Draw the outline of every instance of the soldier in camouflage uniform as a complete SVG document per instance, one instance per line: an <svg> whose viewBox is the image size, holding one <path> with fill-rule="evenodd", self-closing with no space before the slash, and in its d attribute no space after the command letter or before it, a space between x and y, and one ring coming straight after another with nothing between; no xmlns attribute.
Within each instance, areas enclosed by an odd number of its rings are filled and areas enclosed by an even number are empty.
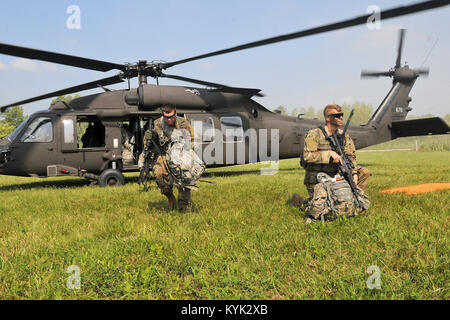
<svg viewBox="0 0 450 320"><path fill-rule="evenodd" d="M338 165L342 158L336 152L332 150L330 143L325 137L320 128L316 128L309 131L305 138L303 157L306 163L304 183L308 191L309 199L313 197L314 187L317 183L317 172L324 172L333 178L338 172ZM365 192L367 188L368 179L370 175L369 170L356 164L356 150L353 141L346 132L344 140L344 153L352 160L354 167L352 174L355 184L361 188ZM343 117L342 108L336 104L330 104L325 107L324 111L324 115L326 123L324 129L328 136L335 132L342 133L342 129L338 129L343 123Z"/></svg>
<svg viewBox="0 0 450 320"><path fill-rule="evenodd" d="M135 139L134 138L133 134L129 129L129 128L128 124L123 124L121 129L122 143L122 163L125 165L133 165L134 163L133 148Z"/></svg>
<svg viewBox="0 0 450 320"><path fill-rule="evenodd" d="M163 116L154 121L153 131L146 130L144 141L146 142L149 139L155 138L159 143L162 155L157 158L152 170L157 184L162 194L168 198L168 209L173 210L175 209L177 202L172 190L172 186L170 185L169 174L167 170L166 157L166 153L172 141L171 136L175 129L179 129L186 130L191 139L191 148L194 149L194 131L192 127L186 119L177 116L176 108L170 104L162 107ZM185 212L191 209L191 200L190 189L186 188L178 188L178 206L180 210ZM143 165L143 156L141 155L139 162L140 167Z"/></svg>

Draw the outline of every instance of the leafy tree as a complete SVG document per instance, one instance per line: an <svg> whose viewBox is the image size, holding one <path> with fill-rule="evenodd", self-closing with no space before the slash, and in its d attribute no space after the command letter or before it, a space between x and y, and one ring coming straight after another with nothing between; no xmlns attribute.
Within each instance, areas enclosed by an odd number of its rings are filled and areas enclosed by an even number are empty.
<svg viewBox="0 0 450 320"><path fill-rule="evenodd" d="M279 111L281 112L281 115L286 115L288 114L287 111L286 107L285 107L281 105L277 107L274 111L278 110Z"/></svg>
<svg viewBox="0 0 450 320"><path fill-rule="evenodd" d="M296 117L297 117L300 112L299 111L297 107L294 107L291 112L290 115Z"/></svg>
<svg viewBox="0 0 450 320"><path fill-rule="evenodd" d="M3 118L0 122L0 139L2 139L10 135L13 130L21 123L26 119L26 117L23 113L23 108L19 106L14 106L16 107L9 108L8 111L3 114Z"/></svg>
<svg viewBox="0 0 450 320"><path fill-rule="evenodd" d="M450 114L446 114L444 118L444 119L450 127Z"/></svg>
<svg viewBox="0 0 450 320"><path fill-rule="evenodd" d="M374 111L373 107L371 105L364 103L357 102L351 105L344 103L342 106L344 114L344 124L347 120L346 116L349 116L352 109L354 110L354 114L351 123L354 124L365 124L369 121L370 117Z"/></svg>
<svg viewBox="0 0 450 320"><path fill-rule="evenodd" d="M420 119L426 118L435 117L435 116L431 114L419 115L409 115L408 113L407 120Z"/></svg>
<svg viewBox="0 0 450 320"><path fill-rule="evenodd" d="M6 123L5 123L2 121L0 121L0 139L2 139L10 135L11 133L15 128L13 125Z"/></svg>
<svg viewBox="0 0 450 320"><path fill-rule="evenodd" d="M307 109L303 107L300 109L300 113L304 114L303 117L308 118L317 118L317 113L314 108L314 107L311 106Z"/></svg>
<svg viewBox="0 0 450 320"><path fill-rule="evenodd" d="M371 105L364 103L357 102L351 105L345 103L341 106L343 110L344 116L344 122L347 122L345 117L349 115L352 109L356 110L355 111L352 120L352 124L363 124L367 123L371 116L373 112L373 108ZM303 107L300 109L300 113L303 113L305 118L316 118L322 120L323 118L323 108L318 108L317 110L311 106L307 109Z"/></svg>
<svg viewBox="0 0 450 320"><path fill-rule="evenodd" d="M73 97L70 95L65 95L59 96L51 101L51 104L53 104L59 101L69 102L74 99L81 97L79 94L75 94Z"/></svg>
<svg viewBox="0 0 450 320"><path fill-rule="evenodd" d="M16 127L26 119L26 115L25 117L23 113L23 108L20 106L15 106L13 107L8 109L6 113L4 115L4 119L1 121L5 124L8 124L12 126L13 126L13 130Z"/></svg>

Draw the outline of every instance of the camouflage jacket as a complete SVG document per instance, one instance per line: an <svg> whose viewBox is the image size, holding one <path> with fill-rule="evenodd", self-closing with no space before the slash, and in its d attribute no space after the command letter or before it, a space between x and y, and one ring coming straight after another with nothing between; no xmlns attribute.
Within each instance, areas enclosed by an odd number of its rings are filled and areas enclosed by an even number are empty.
<svg viewBox="0 0 450 320"><path fill-rule="evenodd" d="M325 137L321 129L320 128L310 129L305 138L303 156L306 163L307 163L306 170L322 171L329 172L337 170L337 165L332 163L331 154L332 149L329 141ZM353 172L356 172L358 168L356 161L356 150L353 141L346 132L344 140L344 152L350 159L353 162L354 166ZM327 135L331 135L331 133L325 125L324 127ZM338 133L342 134L342 130L338 128Z"/></svg>
<svg viewBox="0 0 450 320"><path fill-rule="evenodd" d="M162 117L154 121L154 125L152 131L147 130L145 134L145 144L148 139L157 138L162 152L165 153L170 145L175 129L182 129L183 134L190 140L190 146L194 151L196 146L195 134L194 129L186 119L177 116L175 126L168 126L164 121Z"/></svg>

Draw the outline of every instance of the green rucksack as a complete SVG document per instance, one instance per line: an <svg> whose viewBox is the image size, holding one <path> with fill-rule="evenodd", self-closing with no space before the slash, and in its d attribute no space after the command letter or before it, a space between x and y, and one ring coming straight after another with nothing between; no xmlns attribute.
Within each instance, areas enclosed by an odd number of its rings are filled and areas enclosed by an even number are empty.
<svg viewBox="0 0 450 320"><path fill-rule="evenodd" d="M359 187L357 187L358 201L361 205L360 209L356 204L355 197L348 182L343 178L338 175L333 178L329 177L326 173L320 172L316 176L319 182L315 185L313 197L306 206L306 216L314 219L329 220L333 220L340 216L352 217L358 215L360 212L368 209L370 205L369 199Z"/></svg>

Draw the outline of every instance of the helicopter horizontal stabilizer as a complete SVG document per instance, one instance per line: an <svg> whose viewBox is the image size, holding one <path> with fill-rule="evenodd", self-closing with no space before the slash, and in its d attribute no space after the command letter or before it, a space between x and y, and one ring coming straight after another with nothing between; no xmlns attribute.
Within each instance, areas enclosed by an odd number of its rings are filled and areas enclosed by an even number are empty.
<svg viewBox="0 0 450 320"><path fill-rule="evenodd" d="M392 122L392 127L391 129L397 137L419 136L430 135L445 134L450 133L450 129L447 123L442 119L438 117L433 118L417 119Z"/></svg>

